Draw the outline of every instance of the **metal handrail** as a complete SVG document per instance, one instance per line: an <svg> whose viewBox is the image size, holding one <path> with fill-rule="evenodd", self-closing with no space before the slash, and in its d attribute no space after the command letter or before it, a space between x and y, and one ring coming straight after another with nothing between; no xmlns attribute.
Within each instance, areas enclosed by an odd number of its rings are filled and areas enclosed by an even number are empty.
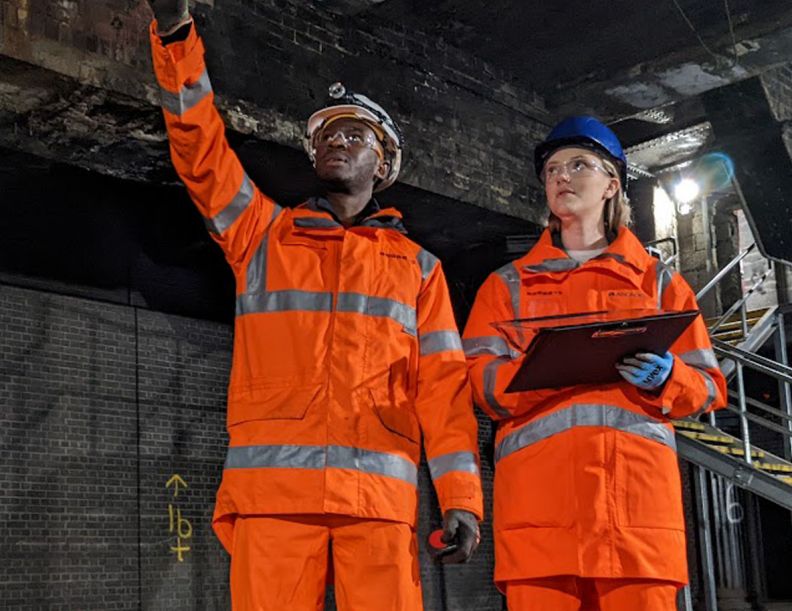
<svg viewBox="0 0 792 611"><path fill-rule="evenodd" d="M755 399L746 396L746 400L747 404L753 407L769 413L776 417L786 420L792 421L792 415L787 414L782 411L768 405ZM729 398L739 400L738 395L735 391L729 390L728 395Z"/></svg>
<svg viewBox="0 0 792 611"><path fill-rule="evenodd" d="M762 275L743 296L728 309L709 329L710 333L714 332L739 309L744 308L745 304L750 297L764 282L773 269L767 269Z"/></svg>
<svg viewBox="0 0 792 611"><path fill-rule="evenodd" d="M792 433L783 426L774 423L762 417L746 411L746 419L761 425L766 428L774 431L788 438L792 438ZM739 407L729 404L724 408L730 412L738 415L742 415Z"/></svg>
<svg viewBox="0 0 792 611"><path fill-rule="evenodd" d="M724 277L749 254L752 250L756 248L756 243L754 242L737 255L708 282L696 295L697 302L699 301Z"/></svg>
<svg viewBox="0 0 792 611"><path fill-rule="evenodd" d="M744 351L739 348L731 346L725 342L716 338L712 338L713 348L716 353L734 360L740 364L748 366L756 370L769 375L780 381L792 384L792 367L787 366L757 354Z"/></svg>
<svg viewBox="0 0 792 611"><path fill-rule="evenodd" d="M668 237L662 238L643 243L645 244L643 245L648 248L657 246L666 242L670 242L672 247L672 253L670 259L672 260L676 259L679 250L678 246L678 242L676 238L672 236Z"/></svg>

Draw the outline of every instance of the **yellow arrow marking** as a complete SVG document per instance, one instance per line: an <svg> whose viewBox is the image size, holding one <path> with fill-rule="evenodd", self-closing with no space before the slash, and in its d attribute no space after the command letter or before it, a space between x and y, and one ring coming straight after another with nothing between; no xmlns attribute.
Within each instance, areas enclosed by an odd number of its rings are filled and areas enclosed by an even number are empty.
<svg viewBox="0 0 792 611"><path fill-rule="evenodd" d="M183 486L184 488L188 487L185 481L178 474L174 474L166 483L166 488L173 486L174 488L174 497L178 497L179 486Z"/></svg>

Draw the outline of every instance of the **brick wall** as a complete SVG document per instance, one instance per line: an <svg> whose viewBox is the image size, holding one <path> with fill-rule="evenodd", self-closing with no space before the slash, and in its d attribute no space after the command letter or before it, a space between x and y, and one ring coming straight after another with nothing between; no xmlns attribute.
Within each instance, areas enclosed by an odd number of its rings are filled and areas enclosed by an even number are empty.
<svg viewBox="0 0 792 611"><path fill-rule="evenodd" d="M711 251L712 243L711 223L712 219L711 212L704 211L700 205L694 205L692 210L688 215L677 214L677 236L679 247L679 262L677 268L694 291L701 289L716 271ZM713 291L699 302L700 309L704 312L705 316L714 316L719 310L720 305L717 299L717 292Z"/></svg>
<svg viewBox="0 0 792 611"><path fill-rule="evenodd" d="M4 465L0 484L0 608L20 610L207 609L229 609L227 556L211 531L210 521L225 452L225 387L230 360L231 334L228 325L0 284L0 349L3 355L0 379L0 456ZM493 561L490 528L487 520L481 550L472 564L442 569L421 552L426 609L500 611L502 602L491 583ZM437 505L425 465L419 475L421 505L420 542L440 523ZM492 465L486 452L483 461L485 486L491 499ZM491 432L489 422L481 417L481 443L486 446ZM334 608L330 592L328 609Z"/></svg>
<svg viewBox="0 0 792 611"><path fill-rule="evenodd" d="M268 140L297 147L306 117L326 100L327 85L338 80L370 96L388 109L403 127L407 143L403 182L495 210L534 220L543 215L539 192L529 162L534 144L543 137L548 121L541 99L534 92L515 86L508 75L432 35L392 23L381 23L367 15L353 17L332 15L315 4L286 0L228 1L214 9L204 4L195 7L196 21L207 43L209 68L225 114L232 128ZM0 0L0 53L66 75L79 82L155 103L157 95L151 73L146 29L150 16L145 2L102 1ZM125 135L132 140L153 138L138 128ZM91 117L100 134L104 124L100 112ZM74 112L75 104L58 112Z"/></svg>
<svg viewBox="0 0 792 611"><path fill-rule="evenodd" d="M4 467L0 476L0 558L0 607L8 609L127 609L138 596L138 529L137 460L133 312L127 309L0 286L0 321L2 349L0 451Z"/></svg>

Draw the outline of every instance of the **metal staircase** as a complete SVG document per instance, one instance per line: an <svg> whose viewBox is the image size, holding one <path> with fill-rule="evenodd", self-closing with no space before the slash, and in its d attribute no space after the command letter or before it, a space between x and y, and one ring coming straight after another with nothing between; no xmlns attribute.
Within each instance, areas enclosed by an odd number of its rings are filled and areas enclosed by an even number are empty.
<svg viewBox="0 0 792 611"><path fill-rule="evenodd" d="M677 432L677 443L682 458L711 472L727 479L740 487L792 510L792 463L754 445L750 446L750 463L746 459L746 449L743 440L732 436L707 423L687 420L673 422Z"/></svg>
<svg viewBox="0 0 792 611"><path fill-rule="evenodd" d="M724 611L736 609L792 610L792 601L766 603L763 594L762 540L758 496L792 512L792 370L788 363L785 323L792 311L792 305L778 306L748 311L746 303L768 277L768 272L763 275L721 316L708 322L714 350L730 387L727 408L702 417L674 422L680 457L691 464L691 481L695 505L699 567L698 588L706 611ZM778 405L770 405L746 394L745 373L770 377L778 383ZM699 300L752 250L752 245L720 271L696 296ZM686 588L681 609L693 611L691 589ZM758 351L766 351L772 340L775 358L763 357Z"/></svg>

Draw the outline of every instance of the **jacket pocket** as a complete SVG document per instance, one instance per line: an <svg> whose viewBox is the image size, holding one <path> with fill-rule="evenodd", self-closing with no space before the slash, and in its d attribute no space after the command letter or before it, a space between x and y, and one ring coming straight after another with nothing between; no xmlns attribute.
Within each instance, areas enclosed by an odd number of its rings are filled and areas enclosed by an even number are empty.
<svg viewBox="0 0 792 611"><path fill-rule="evenodd" d="M228 426L248 421L285 419L290 420L303 419L309 408L318 398L322 385L316 384L297 387L291 385L285 386L263 385L250 385L229 391L227 421Z"/></svg>
<svg viewBox="0 0 792 611"><path fill-rule="evenodd" d="M416 415L406 409L393 406L376 400L372 391L370 391L373 404L374 410L382 426L389 431L415 444L419 444L421 439L420 427Z"/></svg>
<svg viewBox="0 0 792 611"><path fill-rule="evenodd" d="M659 443L633 435L624 433L617 436L616 445L616 520L621 526L643 528L684 529L684 523L681 494L681 483L677 455L673 450Z"/></svg>
<svg viewBox="0 0 792 611"><path fill-rule="evenodd" d="M577 507L576 489L574 483L574 472L575 450L563 433L523 448L497 462L494 486L494 526L499 530L531 528L568 528L574 523Z"/></svg>
<svg viewBox="0 0 792 611"><path fill-rule="evenodd" d="M310 248L314 250L327 250L327 244L321 239L309 236L291 234L284 237L280 240L281 244L288 247L294 246Z"/></svg>

